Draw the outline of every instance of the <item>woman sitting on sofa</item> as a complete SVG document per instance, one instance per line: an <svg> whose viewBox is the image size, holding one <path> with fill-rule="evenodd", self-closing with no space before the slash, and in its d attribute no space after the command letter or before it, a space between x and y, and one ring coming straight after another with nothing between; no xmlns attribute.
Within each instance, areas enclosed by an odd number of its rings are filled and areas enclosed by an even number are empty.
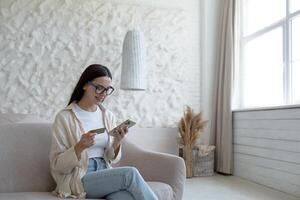
<svg viewBox="0 0 300 200"><path fill-rule="evenodd" d="M112 81L112 77L111 73L107 67L98 64L94 64L87 67L81 76L71 96L68 106L57 114L53 127L52 142L50 154L50 163L51 173L57 184L56 188L54 192L60 197L86 198L100 198L130 200L134 199L141 200L156 200L157 198L153 192L144 180L136 168L130 167L124 167L112 168L110 164L116 162L120 159L121 153L120 143L128 131L127 127L118 128L114 134L114 138L107 133L115 127L115 120L113 114L102 106L102 101L115 90L111 85ZM104 134L97 134L91 130L98 129L103 127L107 128Z"/></svg>

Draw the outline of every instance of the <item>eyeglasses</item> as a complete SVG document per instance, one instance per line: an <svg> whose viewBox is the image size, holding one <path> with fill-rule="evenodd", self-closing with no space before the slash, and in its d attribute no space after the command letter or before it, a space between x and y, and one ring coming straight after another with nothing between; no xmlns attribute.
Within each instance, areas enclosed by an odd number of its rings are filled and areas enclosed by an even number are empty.
<svg viewBox="0 0 300 200"><path fill-rule="evenodd" d="M107 88L101 85L98 85L97 83L97 85L90 81L89 80L88 84L93 86L95 89L95 93L99 94L103 94L105 91L107 96L108 95L109 95L113 93L114 89L112 86L107 87Z"/></svg>

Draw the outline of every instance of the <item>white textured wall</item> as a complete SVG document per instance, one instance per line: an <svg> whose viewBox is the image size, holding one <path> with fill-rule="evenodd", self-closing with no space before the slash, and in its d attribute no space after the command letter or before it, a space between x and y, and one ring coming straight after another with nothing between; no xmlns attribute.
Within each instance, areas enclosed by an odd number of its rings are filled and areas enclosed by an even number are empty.
<svg viewBox="0 0 300 200"><path fill-rule="evenodd" d="M129 117L137 121L141 127L174 127L182 114L183 105L191 105L196 111L200 111L200 98L199 23L198 14L199 10L197 0L188 0L184 7L180 1L152 1L148 0L140 1L111 1L97 0L83 1L75 0L71 1L53 0L29 0L15 1L1 0L0 5L0 77L1 103L0 112L27 113L36 114L45 119L53 120L56 113L66 105L74 86L85 67L93 63L98 63L106 65L110 68L113 74L113 84L118 90L105 103L106 107L112 110L120 121ZM144 32L147 51L148 81L148 89L144 92L123 91L119 90L122 42L127 30L133 27L138 27Z"/></svg>

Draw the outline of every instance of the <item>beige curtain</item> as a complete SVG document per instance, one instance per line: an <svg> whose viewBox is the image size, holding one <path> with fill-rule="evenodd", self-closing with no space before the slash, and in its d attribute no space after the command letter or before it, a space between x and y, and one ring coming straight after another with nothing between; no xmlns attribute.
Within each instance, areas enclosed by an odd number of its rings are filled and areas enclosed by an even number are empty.
<svg viewBox="0 0 300 200"><path fill-rule="evenodd" d="M215 79L213 87L211 126L211 132L210 136L216 147L216 171L226 174L232 174L233 170L233 143L231 103L232 83L232 77L234 57L234 29L233 31L234 23L234 0L222 0L222 5L220 15L220 19L217 49L217 63L215 71Z"/></svg>

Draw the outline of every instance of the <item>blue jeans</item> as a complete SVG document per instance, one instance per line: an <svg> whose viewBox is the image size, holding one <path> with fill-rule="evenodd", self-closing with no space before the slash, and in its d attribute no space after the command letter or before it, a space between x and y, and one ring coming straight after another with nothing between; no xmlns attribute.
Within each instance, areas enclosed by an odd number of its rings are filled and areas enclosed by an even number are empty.
<svg viewBox="0 0 300 200"><path fill-rule="evenodd" d="M157 197L151 189L144 180L136 168L132 167L122 167L107 169L106 163L103 158L90 158L86 175L82 179L84 189L87 194L87 198L105 198L109 200L157 200Z"/></svg>

